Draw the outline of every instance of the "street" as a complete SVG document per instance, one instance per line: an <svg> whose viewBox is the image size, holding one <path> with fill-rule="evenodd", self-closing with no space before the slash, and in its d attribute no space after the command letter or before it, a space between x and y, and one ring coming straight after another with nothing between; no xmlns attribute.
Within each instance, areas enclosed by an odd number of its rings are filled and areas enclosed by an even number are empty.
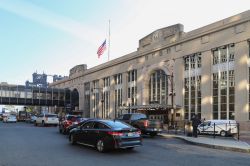
<svg viewBox="0 0 250 166"><path fill-rule="evenodd" d="M190 166L188 165L196 166L200 165L205 166L224 166L244 166L249 165L250 158L250 154L218 150L187 144L181 140L169 138L169 139L158 137L152 138L146 136L143 140L143 146L136 148L132 151L128 150L119 150L106 153L100 153L92 148L79 145L73 145L69 144L67 136L59 134L57 127L36 127L32 124L28 124L20 122L11 124L7 124L0 122L0 166L76 166L80 165L91 166L143 166Z"/></svg>

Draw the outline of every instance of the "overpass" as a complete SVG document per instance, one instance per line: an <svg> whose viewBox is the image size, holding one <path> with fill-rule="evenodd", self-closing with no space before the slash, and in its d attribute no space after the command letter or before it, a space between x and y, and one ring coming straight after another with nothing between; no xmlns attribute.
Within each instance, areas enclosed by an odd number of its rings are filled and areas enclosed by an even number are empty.
<svg viewBox="0 0 250 166"><path fill-rule="evenodd" d="M68 89L51 88L39 87L27 87L23 85L18 85L0 84L0 104L3 105L12 105L43 106L47 106L68 107L73 107L71 104L75 94Z"/></svg>

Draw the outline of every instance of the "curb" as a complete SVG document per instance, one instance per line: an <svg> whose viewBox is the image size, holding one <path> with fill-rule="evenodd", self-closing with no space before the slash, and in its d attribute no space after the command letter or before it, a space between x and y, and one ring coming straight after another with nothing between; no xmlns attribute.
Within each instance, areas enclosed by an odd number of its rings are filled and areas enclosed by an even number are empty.
<svg viewBox="0 0 250 166"><path fill-rule="evenodd" d="M178 139L183 140L188 143L191 144L205 147L215 149L217 149L231 151L237 152L250 153L250 148L247 149L234 147L222 146L209 144L203 143L192 141L180 136L171 135L167 135L159 134L159 136L166 138L174 138Z"/></svg>

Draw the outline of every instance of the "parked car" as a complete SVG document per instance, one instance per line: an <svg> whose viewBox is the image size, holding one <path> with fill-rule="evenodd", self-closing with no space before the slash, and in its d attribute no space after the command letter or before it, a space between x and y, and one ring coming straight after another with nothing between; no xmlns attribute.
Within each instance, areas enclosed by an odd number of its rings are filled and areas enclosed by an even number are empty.
<svg viewBox="0 0 250 166"><path fill-rule="evenodd" d="M154 120L148 119L146 115L141 113L126 113L128 114L124 114L118 117L118 120L124 121L125 122L139 129L140 129L143 134L148 134L153 137L154 136L155 136L160 132L162 132L163 128L163 122L159 120Z"/></svg>
<svg viewBox="0 0 250 166"><path fill-rule="evenodd" d="M237 134L238 130L237 123L235 120L207 120L205 121L199 125L197 130L198 134L214 134L214 131L216 135L220 135L223 136L223 137L232 135Z"/></svg>
<svg viewBox="0 0 250 166"><path fill-rule="evenodd" d="M3 119L3 116L1 112L0 114L0 121L4 120Z"/></svg>
<svg viewBox="0 0 250 166"><path fill-rule="evenodd" d="M79 127L88 120L92 120L89 118L81 118L81 121L79 123L75 124L74 123L66 128L66 132L64 133L69 134L70 131L75 128Z"/></svg>
<svg viewBox="0 0 250 166"><path fill-rule="evenodd" d="M52 125L57 126L59 122L57 115L58 114L40 114L36 119L34 122L35 127L36 126L40 124L43 126L48 125Z"/></svg>
<svg viewBox="0 0 250 166"><path fill-rule="evenodd" d="M142 144L141 131L127 124L120 121L114 120L106 120L96 119L94 120L88 120L79 127L75 128L71 130L69 136L69 140L71 144L76 144L76 143L94 147L100 152L104 152L108 150L116 149L120 148L129 149L133 149L134 147L141 146Z"/></svg>
<svg viewBox="0 0 250 166"><path fill-rule="evenodd" d="M69 133L68 132L67 128L71 125L73 124L77 125L81 120L81 116L73 115L66 115L64 119L65 120L59 121L59 132L65 134Z"/></svg>
<svg viewBox="0 0 250 166"><path fill-rule="evenodd" d="M10 116L6 116L3 120L3 122L10 123L8 122L15 123L17 122L17 120L16 116L12 115L8 115Z"/></svg>
<svg viewBox="0 0 250 166"><path fill-rule="evenodd" d="M36 121L37 117L35 115L33 115L29 117L25 120L27 123L34 123Z"/></svg>

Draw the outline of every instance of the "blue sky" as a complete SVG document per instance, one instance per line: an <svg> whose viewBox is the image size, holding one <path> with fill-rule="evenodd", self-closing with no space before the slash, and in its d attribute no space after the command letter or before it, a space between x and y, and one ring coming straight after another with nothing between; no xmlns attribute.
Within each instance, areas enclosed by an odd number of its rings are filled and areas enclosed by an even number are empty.
<svg viewBox="0 0 250 166"><path fill-rule="evenodd" d="M99 46L107 36L108 32L108 20L111 19L111 43L110 58L114 59L137 50L139 40L153 31L168 26L178 23L182 23L186 32L206 25L219 20L239 13L248 10L250 6L250 1L242 0L233 1L223 0L213 0L207 1L193 0L185 1L177 0L173 1L163 0L64 0L0 0L0 82L7 82L10 84L23 84L27 80L32 80L31 76L33 72L52 74L68 75L70 68L80 64L87 64L89 68L98 65L107 61L107 52L98 60L96 52Z"/></svg>

